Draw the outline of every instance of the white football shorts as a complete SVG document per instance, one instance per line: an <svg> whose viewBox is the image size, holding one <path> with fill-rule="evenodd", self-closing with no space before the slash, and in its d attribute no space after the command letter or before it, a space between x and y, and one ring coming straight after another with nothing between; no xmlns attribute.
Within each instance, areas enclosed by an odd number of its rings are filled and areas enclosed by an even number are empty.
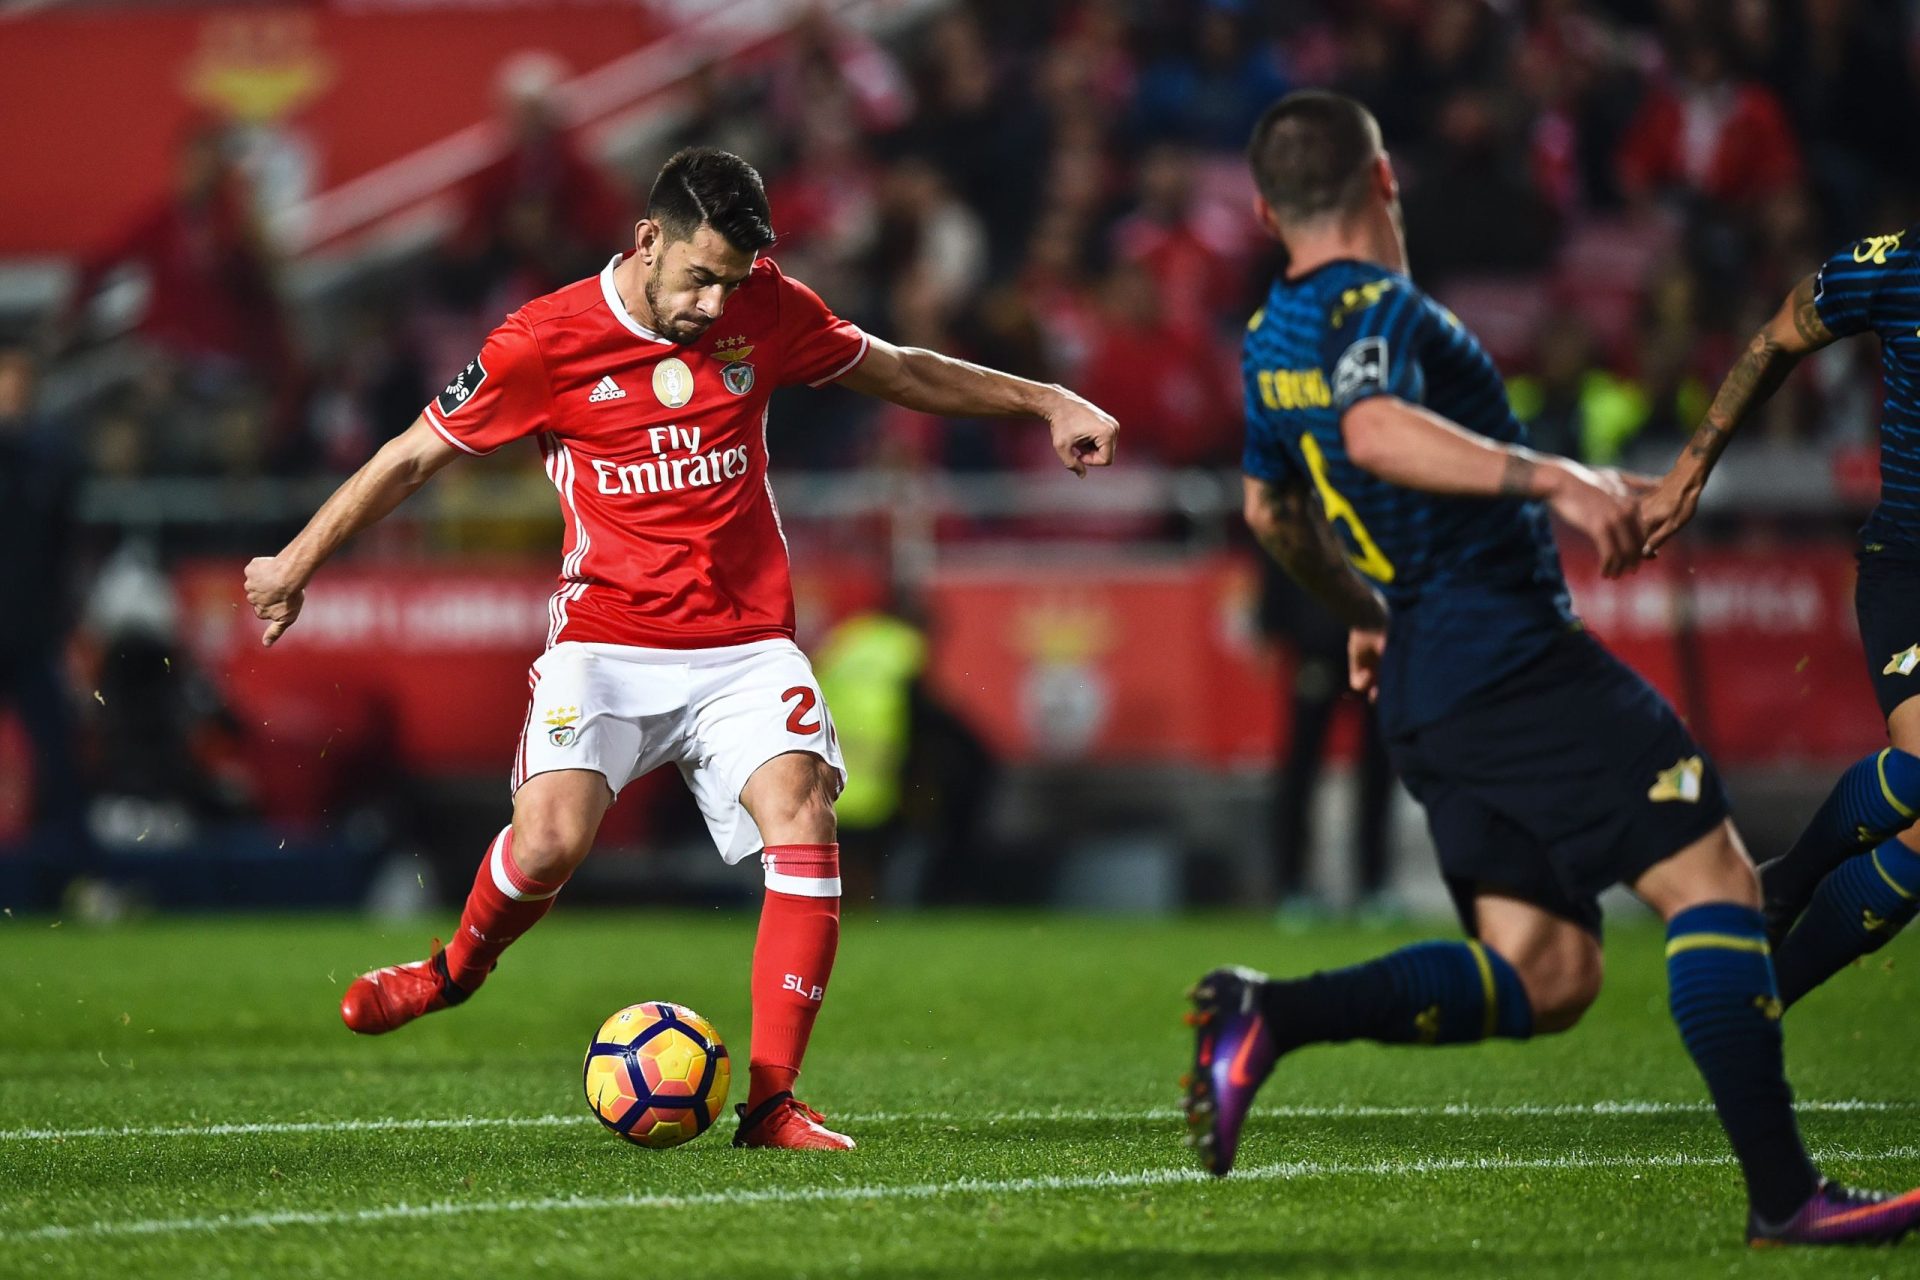
<svg viewBox="0 0 1920 1280"><path fill-rule="evenodd" d="M801 751L820 756L837 771L843 788L846 771L835 732L808 658L788 639L772 639L734 646L692 650L664 650L599 643L563 642L546 651L529 671L532 697L510 784L514 791L537 774L564 769L590 769L601 773L616 796L627 783L669 762L679 766L724 860L733 865L764 847L760 832L739 800L744 787L758 766L783 753Z"/></svg>

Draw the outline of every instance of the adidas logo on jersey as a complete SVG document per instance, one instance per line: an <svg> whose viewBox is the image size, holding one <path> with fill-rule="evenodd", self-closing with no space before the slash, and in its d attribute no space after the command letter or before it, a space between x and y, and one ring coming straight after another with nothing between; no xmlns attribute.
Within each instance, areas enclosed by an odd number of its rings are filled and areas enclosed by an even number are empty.
<svg viewBox="0 0 1920 1280"><path fill-rule="evenodd" d="M588 398L590 402L600 402L622 398L626 396L627 392L615 383L610 376L603 376L594 387Z"/></svg>

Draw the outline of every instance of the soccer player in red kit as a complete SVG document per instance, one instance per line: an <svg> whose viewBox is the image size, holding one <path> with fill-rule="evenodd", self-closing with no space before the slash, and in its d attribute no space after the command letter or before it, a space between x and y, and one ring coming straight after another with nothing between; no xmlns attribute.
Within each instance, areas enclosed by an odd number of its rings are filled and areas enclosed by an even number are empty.
<svg viewBox="0 0 1920 1280"><path fill-rule="evenodd" d="M297 620L312 575L350 537L380 520L445 464L533 436L558 493L565 524L564 559L549 609L548 647L530 669L531 702L512 766L513 818L488 847L451 943L422 960L363 974L346 993L340 1014L353 1031L377 1035L470 997L507 947L541 918L590 848L601 817L624 784L670 761L681 770L726 861L761 853L767 889L753 959L750 1085L735 1145L836 1150L853 1146L791 1092L837 951L840 884L833 803L845 779L835 732L808 662L795 645L788 553L769 481L765 433L769 396L780 385L834 383L928 414L1031 417L1047 421L1060 460L1077 474L1113 461L1115 420L1072 392L870 337L758 254L775 240L761 178L743 159L701 147L676 154L657 176L632 247L597 275L530 302L493 331L477 356L406 430L342 485L285 550L247 565L244 587L270 646Z"/></svg>

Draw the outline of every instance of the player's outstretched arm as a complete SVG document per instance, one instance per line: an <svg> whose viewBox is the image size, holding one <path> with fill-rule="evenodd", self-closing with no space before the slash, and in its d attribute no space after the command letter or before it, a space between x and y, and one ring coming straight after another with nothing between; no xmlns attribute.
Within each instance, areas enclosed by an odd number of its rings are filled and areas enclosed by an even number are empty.
<svg viewBox="0 0 1920 1280"><path fill-rule="evenodd" d="M920 412L957 417L1037 417L1049 422L1054 450L1068 469L1084 477L1089 466L1106 466L1113 463L1118 425L1111 415L1064 387L1036 382L920 348L900 347L872 338L868 351L858 365L840 378L838 384Z"/></svg>
<svg viewBox="0 0 1920 1280"><path fill-rule="evenodd" d="M1466 430L1423 407L1387 394L1358 401L1342 414L1341 426L1348 457L1363 470L1399 487L1446 495L1532 499L1546 502L1553 512L1591 541L1601 555L1603 575L1614 578L1632 570L1641 557L1644 539L1636 497L1653 487L1654 481L1611 469L1590 468L1569 459L1499 442Z"/></svg>
<svg viewBox="0 0 1920 1280"><path fill-rule="evenodd" d="M1778 389L1802 357L1837 340L1820 317L1816 304L1817 277L1810 275L1802 279L1771 319L1754 336L1719 388L1703 420L1683 452L1656 489L1642 499L1642 517L1647 530L1646 551L1650 555L1691 520L1711 470L1739 426Z"/></svg>
<svg viewBox="0 0 1920 1280"><path fill-rule="evenodd" d="M303 529L277 556L253 558L245 569L245 594L257 617L268 623L262 644L270 646L295 622L304 602L304 589L317 569L349 539L386 516L459 453L432 430L423 416L382 448L332 494Z"/></svg>

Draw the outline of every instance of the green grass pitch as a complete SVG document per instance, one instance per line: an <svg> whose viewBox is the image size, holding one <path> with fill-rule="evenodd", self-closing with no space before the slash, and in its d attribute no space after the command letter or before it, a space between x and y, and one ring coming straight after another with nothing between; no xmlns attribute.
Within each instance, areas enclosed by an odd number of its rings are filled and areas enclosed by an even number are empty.
<svg viewBox="0 0 1920 1280"><path fill-rule="evenodd" d="M690 1146L660 1154L626 1146L593 1123L581 1099L580 1054L601 1018L636 999L672 998L706 1013L745 1060L751 916L593 912L574 904L520 943L474 1002L381 1039L353 1038L334 1013L343 985L362 969L422 954L428 929L334 920L180 919L102 930L0 918L0 1276L322 1276L1013 1276L1762 1276L1920 1274L1920 1244L1840 1257L1744 1249L1738 1176L1666 1012L1658 929L1635 921L1612 931L1608 991L1578 1030L1534 1044L1441 1049L1321 1048L1282 1062L1228 1181L1204 1181L1189 1168L1173 1104L1191 1042L1179 1022L1185 985L1216 961L1243 961L1286 972L1359 960L1419 933L1343 929L1288 936L1247 915L1147 921L1030 916L888 916L852 911L801 1093L860 1140L848 1155L732 1151L730 1117ZM1902 1189L1920 1181L1920 1092L1913 1068L1920 989L1909 968L1874 958L1788 1015L1789 1053L1809 1140L1832 1175Z"/></svg>

